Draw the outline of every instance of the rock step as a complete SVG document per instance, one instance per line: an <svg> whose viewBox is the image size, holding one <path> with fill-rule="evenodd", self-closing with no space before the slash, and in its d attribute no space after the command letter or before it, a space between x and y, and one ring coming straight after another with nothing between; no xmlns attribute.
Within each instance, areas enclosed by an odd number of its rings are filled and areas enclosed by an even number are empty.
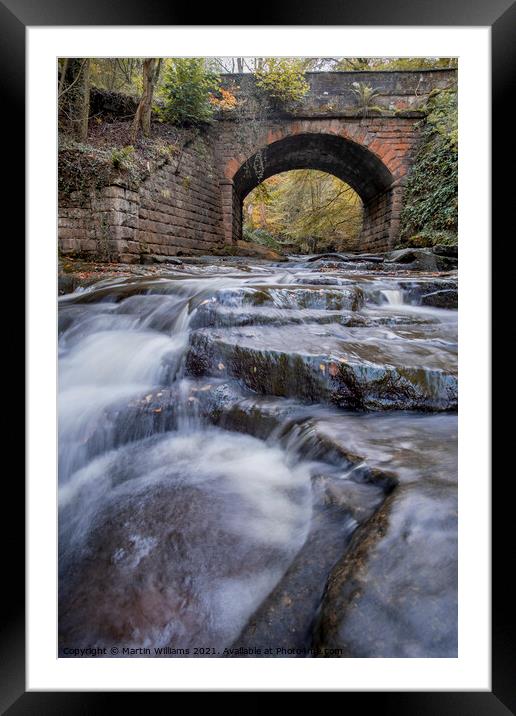
<svg viewBox="0 0 516 716"><path fill-rule="evenodd" d="M364 287L365 298L367 303L381 305L389 302L389 295L398 294L401 303L415 306L422 305L432 306L453 309L457 309L458 299L457 281L442 280L409 281L383 282L379 281Z"/></svg>
<svg viewBox="0 0 516 716"><path fill-rule="evenodd" d="M337 323L348 326L368 326L372 322L355 311L338 311L312 308L302 309L273 308L266 306L254 306L243 308L237 308L220 305L217 301L207 300L197 308L190 322L190 328L194 329L211 327L216 328L227 328L252 325L277 325L315 323L321 325L332 323Z"/></svg>
<svg viewBox="0 0 516 716"><path fill-rule="evenodd" d="M421 305L430 306L441 308L456 309L458 308L458 293L456 289L445 289L436 291L425 294L423 294L420 299Z"/></svg>
<svg viewBox="0 0 516 716"><path fill-rule="evenodd" d="M192 375L232 376L241 380L249 388L261 394L292 397L313 402L330 402L342 407L373 410L386 409L449 410L457 407L457 389L455 344L440 337L445 332L441 324L439 334L435 326L375 328L347 328L335 324L329 327L306 324L300 329L294 326L283 326L281 331L271 326L211 330L201 329L192 334L186 360L186 371Z"/></svg>
<svg viewBox="0 0 516 716"><path fill-rule="evenodd" d="M455 485L420 481L396 489L371 519L355 532L349 549L332 571L315 628L314 646L320 651L340 649L343 657L366 658L453 658L457 656L457 498Z"/></svg>
<svg viewBox="0 0 516 716"><path fill-rule="evenodd" d="M212 299L225 306L232 307L253 306L272 307L280 309L314 309L338 311L343 310L358 310L364 305L364 294L361 287L354 285L324 287L317 285L269 285L237 286L227 289L213 290Z"/></svg>

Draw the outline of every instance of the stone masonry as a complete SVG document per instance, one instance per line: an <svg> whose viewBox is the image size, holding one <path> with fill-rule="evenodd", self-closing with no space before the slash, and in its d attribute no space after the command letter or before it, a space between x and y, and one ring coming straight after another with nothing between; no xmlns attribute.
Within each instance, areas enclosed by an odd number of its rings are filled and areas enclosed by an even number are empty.
<svg viewBox="0 0 516 716"><path fill-rule="evenodd" d="M274 112L259 127L251 143L242 143L239 128L230 113L221 114L206 132L203 141L184 146L180 159L165 163L138 187L126 185L121 177L114 183L86 196L76 193L59 202L59 247L62 253L76 253L137 263L146 254L173 256L210 253L240 239L242 229L242 203L246 195L265 178L289 169L312 168L330 172L350 184L360 196L364 205L364 225L359 248L363 250L385 250L393 247L397 239L404 184L419 138L420 109L431 90L448 86L455 80L455 70L432 70L417 72L358 72L308 73L310 91L301 103L289 111ZM362 82L378 90L377 103L382 112L360 112L353 89L353 82ZM251 75L226 75L223 83L238 95L246 83L253 81ZM258 175L253 168L258 154L263 160L263 169Z"/></svg>

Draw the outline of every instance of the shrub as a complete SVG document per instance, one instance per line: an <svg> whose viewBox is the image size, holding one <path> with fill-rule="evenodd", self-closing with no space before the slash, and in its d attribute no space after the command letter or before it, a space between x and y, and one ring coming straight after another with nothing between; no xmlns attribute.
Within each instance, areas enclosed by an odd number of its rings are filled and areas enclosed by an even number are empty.
<svg viewBox="0 0 516 716"><path fill-rule="evenodd" d="M273 100L277 101L282 104L299 102L305 96L309 89L309 85L304 76L303 62L301 60L284 58L267 58L263 63L256 71L256 85L262 90Z"/></svg>
<svg viewBox="0 0 516 716"><path fill-rule="evenodd" d="M129 167L131 163L134 152L134 148L132 145L128 145L119 149L116 148L112 150L110 156L112 165L116 169L125 169Z"/></svg>
<svg viewBox="0 0 516 716"><path fill-rule="evenodd" d="M219 90L219 77L214 73L207 70L203 58L175 58L167 61L164 74L164 81L161 93L163 104L159 112L164 120L180 126L192 126L209 122L214 112L214 108L210 100L212 93Z"/></svg>
<svg viewBox="0 0 516 716"><path fill-rule="evenodd" d="M210 96L210 101L214 108L218 109L222 111L230 111L236 108L237 103L237 99L233 93L229 90L221 87L219 91L220 96Z"/></svg>

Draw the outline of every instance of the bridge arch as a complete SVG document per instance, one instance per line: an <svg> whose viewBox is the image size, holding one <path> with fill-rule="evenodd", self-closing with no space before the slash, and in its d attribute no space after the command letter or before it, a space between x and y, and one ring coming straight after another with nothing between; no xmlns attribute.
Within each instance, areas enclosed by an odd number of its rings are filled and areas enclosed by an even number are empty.
<svg viewBox="0 0 516 716"><path fill-rule="evenodd" d="M242 207L245 197L264 180L276 174L295 169L315 169L334 175L351 186L361 198L364 208L364 223L360 244L362 248L379 250L391 248L393 189L396 183L394 175L382 160L372 151L362 144L332 133L320 132L307 132L288 135L265 144L238 165L236 161L230 165L229 176L231 187L231 202L227 201L226 206L231 213L227 218L227 226L231 233L231 241L240 240L242 235Z"/></svg>

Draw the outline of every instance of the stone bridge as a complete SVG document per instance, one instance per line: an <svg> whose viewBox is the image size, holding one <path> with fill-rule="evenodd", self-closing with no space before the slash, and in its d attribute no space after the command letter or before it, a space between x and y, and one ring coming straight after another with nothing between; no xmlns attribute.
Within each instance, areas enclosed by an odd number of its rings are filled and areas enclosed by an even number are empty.
<svg viewBox="0 0 516 716"><path fill-rule="evenodd" d="M237 120L230 111L221 112L207 133L203 152L194 146L185 146L181 158L181 171L173 161L159 169L136 190L124 185L123 178L87 201L75 200L60 201L60 247L63 252L92 253L99 242L100 222L115 255L121 260L137 261L142 253L177 255L208 253L242 238L242 201L264 179L281 172L302 168L317 169L333 174L350 185L363 201L364 219L360 250L388 250L397 240L404 183L417 147L422 107L431 91L449 86L456 81L456 70L427 70L422 71L327 72L307 73L310 91L294 110L272 111L249 129L240 114ZM252 75L224 75L224 85L238 96L244 94L254 80ZM375 109L364 110L353 90L357 82L376 89Z"/></svg>

